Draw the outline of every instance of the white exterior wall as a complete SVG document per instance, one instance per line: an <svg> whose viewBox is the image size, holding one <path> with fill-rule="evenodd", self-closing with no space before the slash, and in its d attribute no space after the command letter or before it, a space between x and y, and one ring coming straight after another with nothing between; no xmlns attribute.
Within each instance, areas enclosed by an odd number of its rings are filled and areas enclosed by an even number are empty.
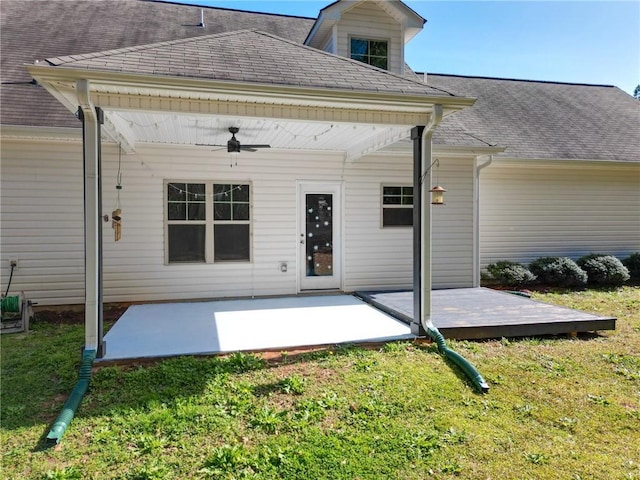
<svg viewBox="0 0 640 480"><path fill-rule="evenodd" d="M412 160L410 156L370 156L354 162L344 162L341 154L263 151L239 155L237 167L230 168L227 154L200 148L139 145L136 155L122 155L123 188L121 192L122 240L114 243L111 223L104 223L104 300L110 302L297 294L299 235L297 228L297 180L344 181L344 290L411 287L412 283L412 234L410 228L381 229L381 184L411 184ZM83 303L83 218L82 157L80 140L61 142L2 139L1 267L3 290L8 279L10 259L18 259L19 267L14 276L10 294L23 290L30 299L44 305ZM184 264L164 265L164 179L181 181L252 182L253 263ZM434 287L472 286L472 161L441 160L439 179L448 189L446 206L434 208ZM103 147L103 213L110 215L115 206L117 159L117 147L106 143ZM278 267L283 260L288 263L288 272L282 273Z"/></svg>
<svg viewBox="0 0 640 480"><path fill-rule="evenodd" d="M351 178L347 194L347 220L346 269L349 274L346 287L348 291L372 288L404 288L412 286L413 238L412 229L407 227L381 228L381 208L380 191L382 183L389 185L412 185L412 160L411 156L390 158L382 155L375 155L355 162L349 173ZM473 162L469 159L445 159L440 162L438 175L440 183L448 189L445 197L446 205L432 208L433 229L432 233L433 245L433 288L471 287L473 282Z"/></svg>
<svg viewBox="0 0 640 480"><path fill-rule="evenodd" d="M18 260L18 267L14 272L10 296L24 290L30 300L47 304L79 303L84 299L84 254L82 148L81 141L51 143L32 139L18 142L3 137L1 144L0 219L0 263L2 294L6 291L10 270L10 260Z"/></svg>
<svg viewBox="0 0 640 480"><path fill-rule="evenodd" d="M498 260L511 260L527 264L540 256L568 256L574 259L591 252L612 254L622 258L635 251L640 251L640 164L581 162L535 162L530 161L508 162L496 161L480 173L480 244L482 268Z"/></svg>
<svg viewBox="0 0 640 480"><path fill-rule="evenodd" d="M373 2L362 2L344 13L338 25L337 32L337 54L349 58L350 54L350 36L367 39L388 40L388 50L389 60L388 71L404 74L404 58L403 53L404 43L402 27L400 23L396 21L383 10Z"/></svg>

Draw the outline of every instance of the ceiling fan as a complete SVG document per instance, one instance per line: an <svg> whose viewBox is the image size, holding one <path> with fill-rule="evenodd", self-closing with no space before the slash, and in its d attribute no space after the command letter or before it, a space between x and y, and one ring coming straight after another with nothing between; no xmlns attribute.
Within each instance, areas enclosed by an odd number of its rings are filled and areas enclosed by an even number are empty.
<svg viewBox="0 0 640 480"><path fill-rule="evenodd" d="M231 139L229 139L226 146L229 153L238 153L244 151L254 152L258 149L263 148L271 148L271 146L267 144L242 144L236 139L235 134L239 132L239 127L229 127L229 131L232 135ZM217 146L222 147L225 145L196 144L202 146Z"/></svg>

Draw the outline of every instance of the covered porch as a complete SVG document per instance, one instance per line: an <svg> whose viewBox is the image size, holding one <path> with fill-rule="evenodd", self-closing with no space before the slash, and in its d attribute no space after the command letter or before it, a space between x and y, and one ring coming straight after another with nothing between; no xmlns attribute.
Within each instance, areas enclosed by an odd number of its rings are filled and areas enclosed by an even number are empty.
<svg viewBox="0 0 640 480"><path fill-rule="evenodd" d="M27 68L33 77L83 122L86 348L103 357L102 301L202 298L253 295L254 284L269 286L262 294L288 295L320 291L351 291L346 279L347 251L357 250L346 242L346 169L366 156L410 137L413 145L414 184L413 213L415 284L425 317L429 317L431 230L429 191L433 162L431 135L443 117L474 104L475 99L460 97L417 81L309 49L260 32L244 31L78 56L52 58ZM114 222L115 242L103 234L104 210L102 149L106 137L117 145L117 178L120 178L121 154L140 156L139 164L149 177L138 183L130 204L138 219L133 240L117 253L115 246L121 229ZM214 226L237 219L213 209L219 196L226 197L240 187L243 197L232 207L244 207L233 227ZM316 197L332 218L316 218L312 226L329 230L322 245L311 245L318 237L308 228L305 213L318 210L302 202ZM377 197L380 184L393 168L387 165L368 187ZM259 150L253 163L237 158L243 146L247 151ZM216 243L232 251L241 230L241 253L213 250ZM120 221L119 192L111 221ZM112 255L105 266L103 243ZM323 258L316 260L314 248L321 246ZM129 262L113 259L118 254L129 257ZM240 323L245 335L252 335L251 329ZM416 322L412 332L425 334ZM139 294L128 292L146 285ZM296 156L298 163L282 163ZM245 52L231 57L226 52Z"/></svg>

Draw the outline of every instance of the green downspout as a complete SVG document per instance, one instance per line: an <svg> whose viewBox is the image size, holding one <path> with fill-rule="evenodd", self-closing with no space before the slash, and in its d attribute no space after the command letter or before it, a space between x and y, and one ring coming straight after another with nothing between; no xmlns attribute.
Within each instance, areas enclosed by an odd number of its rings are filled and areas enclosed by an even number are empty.
<svg viewBox="0 0 640 480"><path fill-rule="evenodd" d="M471 381L476 388L483 393L487 393L489 390L489 386L482 376L470 362L453 350L448 347L443 336L433 324L425 326L425 329L430 337L436 342L439 352L448 359L455 363Z"/></svg>
<svg viewBox="0 0 640 480"><path fill-rule="evenodd" d="M52 427L47 437L47 443L59 443L66 430L74 417L75 413L79 406L88 388L91 377L93 362L96 357L96 350L85 350L83 354L79 375L79 380L69 396L61 412Z"/></svg>

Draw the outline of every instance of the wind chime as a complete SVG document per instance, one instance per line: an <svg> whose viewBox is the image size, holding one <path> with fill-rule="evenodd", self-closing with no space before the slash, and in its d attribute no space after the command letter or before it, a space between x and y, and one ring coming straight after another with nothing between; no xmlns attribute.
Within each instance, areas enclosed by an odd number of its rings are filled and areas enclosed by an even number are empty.
<svg viewBox="0 0 640 480"><path fill-rule="evenodd" d="M120 192L122 188L121 155L122 149L119 143L118 170L116 180L116 189L117 193L116 198L115 207L111 215L112 219L112 227L114 231L114 237L116 242L120 240L122 235L122 213L120 201Z"/></svg>

